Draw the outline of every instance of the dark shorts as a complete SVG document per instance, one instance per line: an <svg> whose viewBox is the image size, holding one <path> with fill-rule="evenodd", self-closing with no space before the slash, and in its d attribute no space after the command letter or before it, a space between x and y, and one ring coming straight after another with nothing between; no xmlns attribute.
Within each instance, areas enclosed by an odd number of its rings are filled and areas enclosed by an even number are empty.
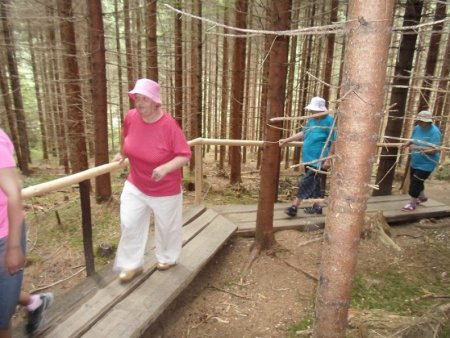
<svg viewBox="0 0 450 338"><path fill-rule="evenodd" d="M306 172L299 182L297 194L296 196L300 199L319 198L321 197L321 175L318 173L307 168L306 167Z"/></svg>
<svg viewBox="0 0 450 338"><path fill-rule="evenodd" d="M10 275L5 266L5 255L6 251L7 237L0 239L0 311L0 330L5 330L9 328L10 320L14 313L18 302L21 290L23 277L23 269L14 275ZM26 230L26 225L24 221L23 226L22 241L21 245L25 253L26 242L25 238Z"/></svg>
<svg viewBox="0 0 450 338"><path fill-rule="evenodd" d="M424 183L426 179L430 176L432 172L415 169L411 167L410 170L410 180L409 195L414 198L418 198L421 192L424 191Z"/></svg>

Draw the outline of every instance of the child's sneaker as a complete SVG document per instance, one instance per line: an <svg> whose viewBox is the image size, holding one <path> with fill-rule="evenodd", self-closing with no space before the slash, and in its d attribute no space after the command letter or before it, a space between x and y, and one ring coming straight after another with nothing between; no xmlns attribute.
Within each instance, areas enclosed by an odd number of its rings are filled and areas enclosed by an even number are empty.
<svg viewBox="0 0 450 338"><path fill-rule="evenodd" d="M322 207L320 205L316 204L315 203L312 207L308 207L304 208L304 213L309 214L317 214L322 215L323 213Z"/></svg>
<svg viewBox="0 0 450 338"><path fill-rule="evenodd" d="M416 209L416 205L412 203L410 203L406 204L405 206L403 206L401 210L404 211L411 212L409 211L414 211Z"/></svg>
<svg viewBox="0 0 450 338"><path fill-rule="evenodd" d="M293 205L292 206L286 209L285 212L288 216L293 217L295 217L297 214L297 210L298 210L297 206Z"/></svg>
<svg viewBox="0 0 450 338"><path fill-rule="evenodd" d="M26 331L28 334L32 334L37 331L43 322L43 315L44 311L51 307L53 303L54 299L53 293L43 293L39 295L42 303L36 310L32 311L28 311L28 322L26 326Z"/></svg>

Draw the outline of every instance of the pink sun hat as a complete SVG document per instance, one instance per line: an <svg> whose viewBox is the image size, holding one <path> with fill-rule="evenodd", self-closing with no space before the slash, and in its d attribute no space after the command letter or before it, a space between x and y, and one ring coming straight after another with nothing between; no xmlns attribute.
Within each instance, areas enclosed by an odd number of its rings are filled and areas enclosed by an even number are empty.
<svg viewBox="0 0 450 338"><path fill-rule="evenodd" d="M136 83L134 88L130 91L128 92L128 96L133 100L135 100L135 96L136 94L140 94L145 96L149 98L157 104L161 106L160 86L158 83L152 80L144 78L145 79L138 79Z"/></svg>

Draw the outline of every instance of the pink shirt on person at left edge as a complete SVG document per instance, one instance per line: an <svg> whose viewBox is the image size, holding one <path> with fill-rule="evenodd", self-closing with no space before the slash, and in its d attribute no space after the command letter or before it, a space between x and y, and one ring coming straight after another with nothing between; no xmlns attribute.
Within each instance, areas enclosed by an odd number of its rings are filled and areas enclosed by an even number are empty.
<svg viewBox="0 0 450 338"><path fill-rule="evenodd" d="M14 150L13 144L7 134L0 128L0 169L5 168L9 168L16 167L16 165L13 154ZM8 222L7 197L1 189L0 192L0 239L6 237L9 229Z"/></svg>
<svg viewBox="0 0 450 338"><path fill-rule="evenodd" d="M128 180L146 195L154 197L171 196L181 193L181 169L175 170L169 173L161 180L157 182L151 178L152 173L155 168L171 160L177 156L191 158L191 151L183 133L177 122L166 112L163 115L158 121L150 123L144 122L139 113L136 109L131 109L127 114L124 121L123 132L123 152L128 157L130 164L130 172L128 176Z"/></svg>

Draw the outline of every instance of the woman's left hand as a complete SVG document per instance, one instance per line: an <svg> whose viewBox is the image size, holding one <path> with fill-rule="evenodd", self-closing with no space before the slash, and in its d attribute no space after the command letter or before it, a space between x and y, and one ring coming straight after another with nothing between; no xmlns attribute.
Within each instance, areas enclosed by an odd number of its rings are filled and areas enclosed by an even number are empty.
<svg viewBox="0 0 450 338"><path fill-rule="evenodd" d="M153 180L154 180L157 182L164 178L165 177L167 173L163 166L156 167L153 171L151 176Z"/></svg>
<svg viewBox="0 0 450 338"><path fill-rule="evenodd" d="M5 259L5 264L8 271L11 275L12 275L22 270L25 262L25 258L21 247L19 246L14 246L16 247L8 248L6 251L4 259Z"/></svg>

